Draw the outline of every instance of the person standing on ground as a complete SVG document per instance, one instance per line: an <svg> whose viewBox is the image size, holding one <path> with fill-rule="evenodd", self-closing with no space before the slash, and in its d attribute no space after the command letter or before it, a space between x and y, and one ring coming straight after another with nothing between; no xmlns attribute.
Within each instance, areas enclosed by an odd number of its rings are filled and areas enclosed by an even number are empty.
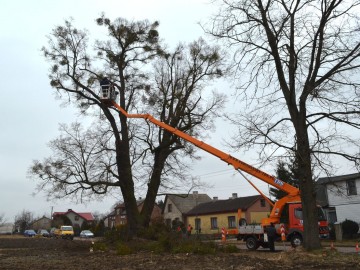
<svg viewBox="0 0 360 270"><path fill-rule="evenodd" d="M187 234L189 238L191 234L193 228L192 227L190 223L187 228Z"/></svg>
<svg viewBox="0 0 360 270"><path fill-rule="evenodd" d="M266 231L268 238L269 247L271 252L274 252L275 250L275 246L274 244L276 236L276 228L275 228L273 223L270 223L270 226L266 228Z"/></svg>

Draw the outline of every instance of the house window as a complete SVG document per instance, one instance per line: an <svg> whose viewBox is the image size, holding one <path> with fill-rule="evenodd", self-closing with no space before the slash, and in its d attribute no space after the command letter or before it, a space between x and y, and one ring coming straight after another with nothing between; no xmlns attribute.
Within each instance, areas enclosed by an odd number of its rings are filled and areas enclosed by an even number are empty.
<svg viewBox="0 0 360 270"><path fill-rule="evenodd" d="M169 213L172 212L172 204L168 204L168 211Z"/></svg>
<svg viewBox="0 0 360 270"><path fill-rule="evenodd" d="M75 221L78 221L79 220L79 216L75 216Z"/></svg>
<svg viewBox="0 0 360 270"><path fill-rule="evenodd" d="M236 225L235 216L228 216L228 228L236 228Z"/></svg>
<svg viewBox="0 0 360 270"><path fill-rule="evenodd" d="M211 224L211 229L218 229L217 218L216 217L212 217L210 218Z"/></svg>
<svg viewBox="0 0 360 270"><path fill-rule="evenodd" d="M347 195L357 195L356 183L354 179L352 180L348 180L346 181L347 189Z"/></svg>
<svg viewBox="0 0 360 270"><path fill-rule="evenodd" d="M265 199L260 199L260 205L261 207L265 207L266 206L265 201Z"/></svg>

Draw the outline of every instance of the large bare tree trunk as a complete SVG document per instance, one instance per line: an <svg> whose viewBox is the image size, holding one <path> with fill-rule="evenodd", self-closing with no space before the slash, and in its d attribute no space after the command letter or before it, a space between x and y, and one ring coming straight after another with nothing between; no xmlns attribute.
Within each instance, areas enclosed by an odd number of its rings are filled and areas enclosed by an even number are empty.
<svg viewBox="0 0 360 270"><path fill-rule="evenodd" d="M304 248L308 250L312 250L321 248L321 245L319 237L318 218L318 212L316 204L316 195L312 175L312 171L311 154L309 148L309 140L305 123L305 119L300 117L300 121L295 124L295 126L297 137L297 148L296 153L299 166L300 181L299 181L301 193L302 205L303 212L304 238Z"/></svg>

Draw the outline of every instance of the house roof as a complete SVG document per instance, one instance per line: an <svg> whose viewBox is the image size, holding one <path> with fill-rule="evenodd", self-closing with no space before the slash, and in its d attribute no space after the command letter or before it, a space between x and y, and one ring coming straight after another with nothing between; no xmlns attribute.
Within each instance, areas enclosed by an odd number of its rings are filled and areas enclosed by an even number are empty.
<svg viewBox="0 0 360 270"><path fill-rule="evenodd" d="M349 180L353 179L360 178L360 173L353 173L355 174L350 174L337 176L329 177L323 177L319 178L316 182L318 184L323 184L332 183L336 182Z"/></svg>
<svg viewBox="0 0 360 270"><path fill-rule="evenodd" d="M43 216L43 217L37 219L32 222L33 223L39 222L41 220L45 219L51 221L51 219L47 217Z"/></svg>
<svg viewBox="0 0 360 270"><path fill-rule="evenodd" d="M58 216L65 215L71 212L72 212L78 215L87 221L93 221L94 219L94 217L91 212L81 212L83 213L73 211L72 209L67 210L69 211L63 212L55 212L54 211L53 216L57 216L58 214Z"/></svg>
<svg viewBox="0 0 360 270"><path fill-rule="evenodd" d="M170 194L166 196L164 204L165 206L167 202L167 200L171 200L171 201L178 209L181 213L185 213L189 211L194 207L197 205L202 203L211 201L212 199L206 194L192 193L194 194Z"/></svg>
<svg viewBox="0 0 360 270"><path fill-rule="evenodd" d="M262 198L262 196L260 195L255 195L253 196L243 197L237 198L233 198L225 200L213 200L209 202L202 203L198 205L186 213L186 215L205 214L225 212L234 212L238 211L238 209L245 211L258 200Z"/></svg>

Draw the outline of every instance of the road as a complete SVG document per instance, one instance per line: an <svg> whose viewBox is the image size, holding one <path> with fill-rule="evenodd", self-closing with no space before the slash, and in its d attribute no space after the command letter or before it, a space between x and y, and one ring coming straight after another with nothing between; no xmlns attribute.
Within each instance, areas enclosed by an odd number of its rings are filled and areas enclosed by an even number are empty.
<svg viewBox="0 0 360 270"><path fill-rule="evenodd" d="M355 245L353 246L355 247L345 246L337 246L335 243L333 248L337 251L343 253L358 253L360 256L360 250L359 248L357 252ZM293 249L288 243L282 244L284 243L276 243L275 245L275 249L278 251L290 251ZM246 250L247 248L244 242L231 239L227 242L230 243L235 244L239 249ZM257 251L262 252L270 252L269 249L264 249L266 248L259 247L257 250ZM331 246L325 246L325 249L330 250L331 248Z"/></svg>

